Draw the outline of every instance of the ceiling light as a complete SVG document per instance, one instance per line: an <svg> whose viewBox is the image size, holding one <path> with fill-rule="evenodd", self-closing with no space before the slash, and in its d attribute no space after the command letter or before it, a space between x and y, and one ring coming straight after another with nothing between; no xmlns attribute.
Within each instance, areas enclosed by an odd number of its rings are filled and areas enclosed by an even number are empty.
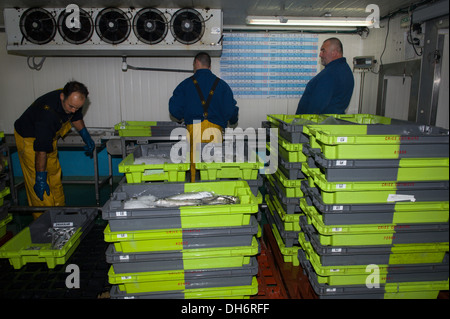
<svg viewBox="0 0 450 319"><path fill-rule="evenodd" d="M366 20L366 18L344 17L296 17L274 16L248 16L246 20L248 24L252 25L277 26L314 26L321 27L325 26L330 27L342 27L355 26L353 27L362 26L369 27L373 25L373 21Z"/></svg>

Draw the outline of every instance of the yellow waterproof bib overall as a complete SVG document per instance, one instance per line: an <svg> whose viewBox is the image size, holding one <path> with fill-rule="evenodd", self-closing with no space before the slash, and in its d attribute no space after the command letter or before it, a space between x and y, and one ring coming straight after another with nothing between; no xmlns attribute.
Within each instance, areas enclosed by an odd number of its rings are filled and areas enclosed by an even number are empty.
<svg viewBox="0 0 450 319"><path fill-rule="evenodd" d="M50 196L45 191L44 194L43 201L40 200L35 193L33 188L35 183L35 153L33 146L35 138L23 138L15 131L15 138L19 159L24 177L26 192L29 206L65 206L65 198L61 178L61 167L58 159L57 142L58 138L68 133L71 128L71 122L69 121L63 123L61 129L57 132L53 141L53 151L47 154L47 180L50 190ZM38 217L43 213L33 213L34 218Z"/></svg>
<svg viewBox="0 0 450 319"><path fill-rule="evenodd" d="M189 133L190 141L189 139L190 147L190 162L191 182L195 182L195 178L196 172L195 163L199 157L197 153L197 147L198 144L211 142L218 143L222 143L222 127L207 120L208 116L208 108L215 90L219 82L219 78L216 78L208 95L207 100L204 99L202 92L197 81L193 75L191 78L201 101L204 112L203 114L204 120L196 123L187 125L187 129ZM201 146L198 150L201 151Z"/></svg>

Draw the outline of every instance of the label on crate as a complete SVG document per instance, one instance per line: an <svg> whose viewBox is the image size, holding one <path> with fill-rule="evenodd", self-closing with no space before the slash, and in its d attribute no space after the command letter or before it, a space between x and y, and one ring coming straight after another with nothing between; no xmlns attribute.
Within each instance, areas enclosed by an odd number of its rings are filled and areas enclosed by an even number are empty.
<svg viewBox="0 0 450 319"><path fill-rule="evenodd" d="M125 261L129 260L129 255L120 255L119 258L119 260Z"/></svg>
<svg viewBox="0 0 450 319"><path fill-rule="evenodd" d="M73 222L55 222L57 223L53 223L53 227L57 228L60 227L73 227Z"/></svg>
<svg viewBox="0 0 450 319"><path fill-rule="evenodd" d="M123 238L127 238L129 236L125 233L123 234L117 234L117 238L119 239Z"/></svg>
<svg viewBox="0 0 450 319"><path fill-rule="evenodd" d="M338 205L335 205L332 207L333 211L342 211L343 210L343 206L342 205L336 206Z"/></svg>
<svg viewBox="0 0 450 319"><path fill-rule="evenodd" d="M122 276L121 279L124 280L131 280L132 278L132 276Z"/></svg>
<svg viewBox="0 0 450 319"><path fill-rule="evenodd" d="M126 217L127 215L127 211L117 211L116 213L116 217Z"/></svg>
<svg viewBox="0 0 450 319"><path fill-rule="evenodd" d="M336 189L346 189L346 184L336 184Z"/></svg>
<svg viewBox="0 0 450 319"><path fill-rule="evenodd" d="M389 194L387 200L387 202L405 201L408 201L415 202L416 200L414 196L415 195L405 195L393 194Z"/></svg>
<svg viewBox="0 0 450 319"><path fill-rule="evenodd" d="M335 292L338 290L335 288L326 288L326 292Z"/></svg>
<svg viewBox="0 0 450 319"><path fill-rule="evenodd" d="M337 143L347 143L347 137L337 137Z"/></svg>
<svg viewBox="0 0 450 319"><path fill-rule="evenodd" d="M335 232L341 232L342 230L342 228L340 227L336 227L338 228L332 228L332 231Z"/></svg>
<svg viewBox="0 0 450 319"><path fill-rule="evenodd" d="M332 248L331 251L333 253L338 253L342 252L342 248Z"/></svg>
<svg viewBox="0 0 450 319"><path fill-rule="evenodd" d="M337 160L336 162L336 166L346 166L347 164L347 160Z"/></svg>
<svg viewBox="0 0 450 319"><path fill-rule="evenodd" d="M330 269L330 272L340 272L340 269Z"/></svg>

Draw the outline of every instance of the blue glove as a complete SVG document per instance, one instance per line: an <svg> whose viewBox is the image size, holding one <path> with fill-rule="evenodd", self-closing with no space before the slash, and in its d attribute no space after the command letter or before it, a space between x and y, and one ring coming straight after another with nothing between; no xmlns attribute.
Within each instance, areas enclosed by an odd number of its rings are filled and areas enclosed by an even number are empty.
<svg viewBox="0 0 450 319"><path fill-rule="evenodd" d="M91 157L92 157L94 149L95 149L95 144L90 135L87 129L84 127L83 129L79 131L79 133L86 145L84 148L85 152L86 150L86 155L88 155Z"/></svg>
<svg viewBox="0 0 450 319"><path fill-rule="evenodd" d="M43 201L43 196L45 191L49 196L50 194L50 189L48 184L47 183L47 172L43 171L45 172L36 172L36 176L35 181L34 190L36 194L41 201Z"/></svg>

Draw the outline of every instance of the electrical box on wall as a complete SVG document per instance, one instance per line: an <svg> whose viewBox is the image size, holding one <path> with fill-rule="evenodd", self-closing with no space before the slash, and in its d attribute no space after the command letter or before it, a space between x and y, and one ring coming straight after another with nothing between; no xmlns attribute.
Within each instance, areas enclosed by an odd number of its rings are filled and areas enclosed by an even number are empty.
<svg viewBox="0 0 450 319"><path fill-rule="evenodd" d="M77 17L78 25L73 18L74 11L70 11L65 8L4 8L5 29L7 37L7 49L9 53L30 56L192 56L201 51L207 52L212 56L220 56L222 49L222 11L218 9L195 9L191 8L179 9L147 8L78 8Z"/></svg>
<svg viewBox="0 0 450 319"><path fill-rule="evenodd" d="M374 65L377 62L374 60L374 56L358 56L353 58L353 65L354 69L372 69Z"/></svg>

